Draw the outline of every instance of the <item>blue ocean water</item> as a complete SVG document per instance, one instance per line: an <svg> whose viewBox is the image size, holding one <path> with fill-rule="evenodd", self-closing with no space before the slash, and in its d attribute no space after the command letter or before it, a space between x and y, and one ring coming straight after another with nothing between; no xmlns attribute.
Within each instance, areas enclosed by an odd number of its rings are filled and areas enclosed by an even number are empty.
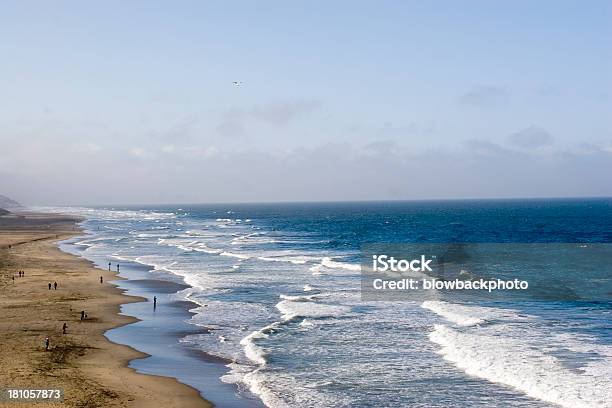
<svg viewBox="0 0 612 408"><path fill-rule="evenodd" d="M215 329L208 333L183 336L180 341L185 345L232 361L220 380L256 394L267 406L452 407L506 406L515 407L595 407L612 406L612 304L606 301L465 302L448 296L440 300L391 302L362 302L360 295L360 246L371 243L612 243L612 200L520 200L345 203L200 205L110 208L69 208L53 209L84 216L86 235L77 242L86 258L136 262L148 266L156 279L164 273L189 285L174 296L199 304L189 324ZM611 271L599 284L612 290Z"/></svg>

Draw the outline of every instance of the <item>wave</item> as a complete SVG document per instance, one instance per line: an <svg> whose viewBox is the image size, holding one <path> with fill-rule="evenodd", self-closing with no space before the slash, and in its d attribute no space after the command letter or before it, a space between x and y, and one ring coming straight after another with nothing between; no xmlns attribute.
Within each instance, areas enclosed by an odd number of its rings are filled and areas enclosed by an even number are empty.
<svg viewBox="0 0 612 408"><path fill-rule="evenodd" d="M248 255L234 253L226 251L220 253L221 256L224 256L237 258L243 260L250 259L250 256Z"/></svg>
<svg viewBox="0 0 612 408"><path fill-rule="evenodd" d="M266 407L277 408L290 407L272 391L266 384L267 376L259 368L254 370L249 366L243 365L236 363L231 363L226 366L231 369L229 373L221 377L221 380L226 383L236 384L241 382L247 385L250 391L261 399Z"/></svg>
<svg viewBox="0 0 612 408"><path fill-rule="evenodd" d="M291 321L300 318L316 318L339 317L348 313L352 310L350 307L342 305L336 305L314 302L312 297L307 296L303 297L296 297L299 298L304 298L297 300L286 299L276 304L276 308L281 312L283 321Z"/></svg>
<svg viewBox="0 0 612 408"><path fill-rule="evenodd" d="M521 315L515 311L510 309L500 309L480 306L455 304L442 301L426 301L420 306L426 309L430 310L442 317L458 326L474 326L483 324L488 321L504 320L505 322L518 321L524 321L531 318L525 315Z"/></svg>
<svg viewBox="0 0 612 408"><path fill-rule="evenodd" d="M251 361L261 366L265 366L267 362L266 358L266 354L262 347L261 347L256 344L256 340L268 338L270 333L272 333L278 326L279 322L275 322L259 330L254 331L242 339L241 339L240 343L243 347L245 355Z"/></svg>
<svg viewBox="0 0 612 408"><path fill-rule="evenodd" d="M454 323L460 326L471 326L481 324L486 321L482 318L469 315L465 313L462 314L458 309L462 307L458 305L451 305L442 301L425 301L422 305L423 308L428 309Z"/></svg>
<svg viewBox="0 0 612 408"><path fill-rule="evenodd" d="M335 261L328 257L324 257L321 262L321 265L328 268L335 269L342 269L359 272L361 271L361 265L359 264L348 263Z"/></svg>
<svg viewBox="0 0 612 408"><path fill-rule="evenodd" d="M319 296L317 295L285 295L281 294L279 297L284 300L295 301L310 301L314 300Z"/></svg>
<svg viewBox="0 0 612 408"><path fill-rule="evenodd" d="M288 262L294 264L306 264L307 262L306 260L298 258L280 257L267 257L263 256L257 259L269 262Z"/></svg>
<svg viewBox="0 0 612 408"><path fill-rule="evenodd" d="M546 354L537 347L532 347L523 340L505 335L487 335L466 333L441 325L435 325L429 336L430 340L441 346L440 354L447 360L454 363L468 374L513 387L534 398L572 408L609 406L609 397L612 393L612 386L606 376L585 375L566 367L554 356Z"/></svg>
<svg viewBox="0 0 612 408"><path fill-rule="evenodd" d="M300 379L288 373L279 373L260 368L253 370L248 366L232 363L226 366L231 369L230 373L222 377L222 381L229 383L236 383L241 382L247 385L252 394L258 395L266 407L275 408L280 408L300 406L317 407L330 407L335 406L340 407L355 406L354 401L337 394L331 395L318 392L317 389L330 385L334 382L325 379L304 384Z"/></svg>
<svg viewBox="0 0 612 408"><path fill-rule="evenodd" d="M314 276L320 275L324 275L324 271L323 273L321 269L322 269L323 265L319 264L319 265L312 266L309 270L312 274Z"/></svg>

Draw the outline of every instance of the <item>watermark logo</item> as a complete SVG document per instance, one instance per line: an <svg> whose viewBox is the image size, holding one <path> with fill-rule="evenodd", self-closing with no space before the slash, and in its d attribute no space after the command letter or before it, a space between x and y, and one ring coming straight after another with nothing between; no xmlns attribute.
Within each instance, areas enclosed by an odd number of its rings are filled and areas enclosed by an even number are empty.
<svg viewBox="0 0 612 408"><path fill-rule="evenodd" d="M409 260L403 259L396 259L395 257L382 254L380 255L372 255L373 260L372 265L372 270L378 272L394 271L395 272L405 272L409 271L418 272L433 272L430 265L434 259L426 259L426 255L421 255L421 258Z"/></svg>
<svg viewBox="0 0 612 408"><path fill-rule="evenodd" d="M459 300L502 300L507 301L522 300L535 301L539 300L612 301L612 244L457 244L371 244L362 246L361 279L362 300L424 300L448 297Z"/></svg>

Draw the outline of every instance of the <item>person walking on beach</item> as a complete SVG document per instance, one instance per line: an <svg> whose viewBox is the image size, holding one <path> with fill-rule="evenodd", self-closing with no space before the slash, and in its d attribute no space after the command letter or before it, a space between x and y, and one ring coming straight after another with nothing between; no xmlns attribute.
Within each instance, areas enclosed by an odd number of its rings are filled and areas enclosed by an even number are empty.
<svg viewBox="0 0 612 408"><path fill-rule="evenodd" d="M109 262L108 265L108 271L111 271L111 262Z"/></svg>
<svg viewBox="0 0 612 408"><path fill-rule="evenodd" d="M81 321L84 320L85 315L85 311L83 310L82 310L80 315L80 319Z"/></svg>
<svg viewBox="0 0 612 408"><path fill-rule="evenodd" d="M47 336L45 339L45 351L48 351L49 347L49 339Z"/></svg>
<svg viewBox="0 0 612 408"><path fill-rule="evenodd" d="M57 290L57 282L54 282L54 286L53 284L54 287L54 290Z"/></svg>
<svg viewBox="0 0 612 408"><path fill-rule="evenodd" d="M104 283L103 282L103 278L104 277L100 276L100 284Z"/></svg>
<svg viewBox="0 0 612 408"><path fill-rule="evenodd" d="M52 285L49 281L48 286L48 290L51 290L51 287Z"/></svg>
<svg viewBox="0 0 612 408"><path fill-rule="evenodd" d="M63 333L64 334L66 334L67 326L66 322L64 322L62 327Z"/></svg>
<svg viewBox="0 0 612 408"><path fill-rule="evenodd" d="M155 296L154 295L153 302L154 309L156 309L157 297Z"/></svg>
<svg viewBox="0 0 612 408"><path fill-rule="evenodd" d="M120 270L120 265L118 262L116 268L117 272L121 271Z"/></svg>

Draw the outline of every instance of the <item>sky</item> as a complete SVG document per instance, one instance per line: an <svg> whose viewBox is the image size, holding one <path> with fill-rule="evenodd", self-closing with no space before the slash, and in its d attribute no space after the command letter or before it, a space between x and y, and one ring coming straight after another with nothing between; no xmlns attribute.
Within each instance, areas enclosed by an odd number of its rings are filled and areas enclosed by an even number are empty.
<svg viewBox="0 0 612 408"><path fill-rule="evenodd" d="M0 1L0 192L28 205L186 203L612 196L612 2L606 1L286 1Z"/></svg>

